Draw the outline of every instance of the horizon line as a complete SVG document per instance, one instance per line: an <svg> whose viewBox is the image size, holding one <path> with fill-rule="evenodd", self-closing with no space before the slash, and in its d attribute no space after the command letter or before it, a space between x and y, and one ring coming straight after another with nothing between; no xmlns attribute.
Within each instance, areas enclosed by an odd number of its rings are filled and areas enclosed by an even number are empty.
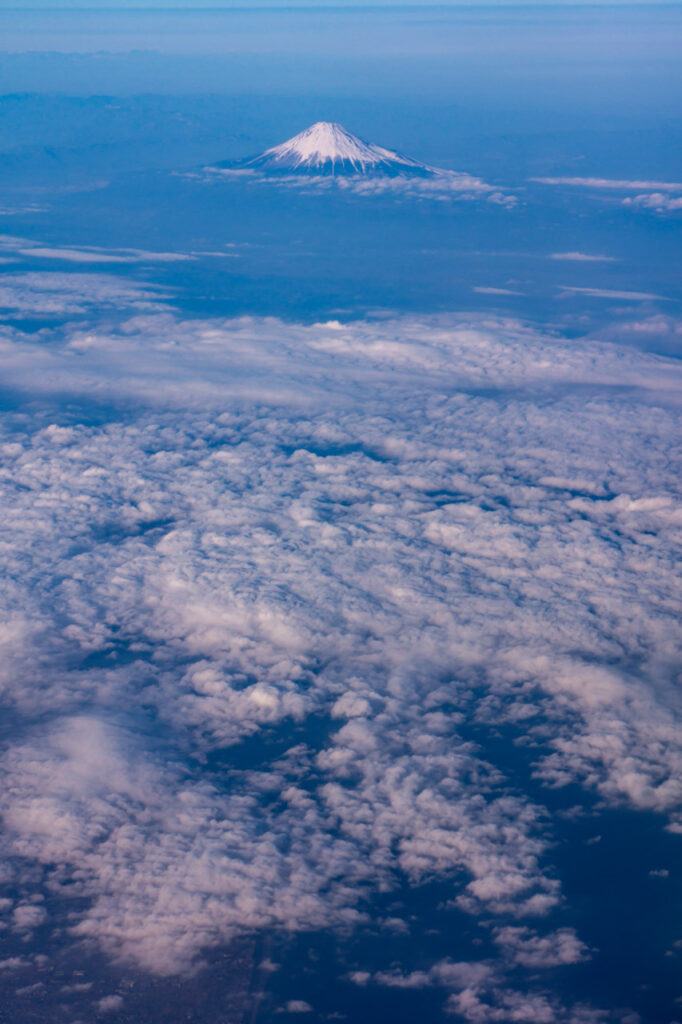
<svg viewBox="0 0 682 1024"><path fill-rule="evenodd" d="M204 3L200 6L193 5L187 0L177 3L169 2L132 3L106 4L77 2L73 4L61 2L32 4L30 0L20 5L15 2L7 5L0 0L0 11L21 13L46 11L64 13L92 12L107 13L163 12L182 11L193 13L232 11L252 12L257 11L335 10L339 11L351 9L359 11L385 10L395 8L420 10L431 9L467 8L471 9L494 8L562 7L571 8L636 7L649 8L682 6L682 0L482 0L447 0L439 2L415 2L411 0L385 0L368 4L360 0L349 0L345 3L331 2L324 0L299 0L295 3Z"/></svg>

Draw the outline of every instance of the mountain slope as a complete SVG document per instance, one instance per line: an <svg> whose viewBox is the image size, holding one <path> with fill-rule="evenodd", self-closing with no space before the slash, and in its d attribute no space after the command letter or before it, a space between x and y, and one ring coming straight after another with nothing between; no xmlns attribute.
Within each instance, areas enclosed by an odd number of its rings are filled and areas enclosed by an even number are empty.
<svg viewBox="0 0 682 1024"><path fill-rule="evenodd" d="M271 148L258 156L241 163L240 167L276 174L351 176L376 176L391 177L402 175L421 177L430 177L440 172L415 160L379 146L364 141L346 130L339 124L328 122L317 122L299 134L279 145Z"/></svg>

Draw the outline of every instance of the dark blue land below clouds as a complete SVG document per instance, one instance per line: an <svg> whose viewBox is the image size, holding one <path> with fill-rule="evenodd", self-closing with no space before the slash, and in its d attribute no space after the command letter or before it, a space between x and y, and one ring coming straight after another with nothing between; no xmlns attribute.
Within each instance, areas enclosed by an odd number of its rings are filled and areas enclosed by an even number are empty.
<svg viewBox="0 0 682 1024"><path fill-rule="evenodd" d="M630 192L539 184L532 178L577 177L674 182L682 176L682 123L669 115L648 126L623 127L622 117L586 116L583 130L572 119L516 106L511 113L488 106L482 118L466 96L356 100L317 94L313 103L308 96L90 97L26 94L0 96L0 181L4 187L2 226L5 233L52 247L102 246L185 252L226 251L224 259L197 257L193 262L116 269L169 284L183 309L199 313L263 313L308 319L342 312L351 316L378 308L419 311L490 308L570 327L587 313L592 326L612 319L613 303L600 298L557 296L560 286L654 293L664 300L658 308L673 313L680 298L679 217L622 205ZM482 197L469 201L341 195L253 181L206 177L202 168L223 160L240 159L279 142L319 118L339 121L355 133L438 166L474 174L517 201L512 208L499 207ZM112 268L25 256L16 261L16 269L80 269L107 272ZM570 252L609 258L603 262L554 261L550 255ZM520 295L474 292L474 288L498 288Z"/></svg>
<svg viewBox="0 0 682 1024"><path fill-rule="evenodd" d="M30 944L31 953L47 953L45 964L12 971L12 985L3 986L0 1019L8 1024L71 1024L75 1012L90 1017L92 1003L113 991L125 995L125 1007L105 1018L126 1024L149 1020L163 1024L212 1024L217 1020L255 1023L302 1020L300 1013L282 1011L291 1001L305 1001L315 1009L306 1019L343 1019L369 1024L379 1019L411 1024L415 1019L444 1020L442 988L390 988L352 983L353 971L386 972L410 962L411 969L427 971L434 962L494 959L497 951L491 939L492 920L472 918L448 905L457 891L456 879L414 886L406 883L383 896L374 895L363 906L371 919L400 918L410 929L396 934L371 923L341 932L267 933L241 939L208 953L205 964L194 976L157 978L113 965L89 948L68 942L62 951L39 930ZM531 972L529 979L572 1003L597 1005L625 1020L634 1010L646 1024L668 1024L676 1018L679 1001L679 959L667 954L681 939L682 887L679 871L680 837L665 833L660 816L601 807L577 785L550 792L532 780L529 762L541 752L536 748L526 752L512 733L480 728L472 734L485 753L508 770L512 781L547 807L548 861L561 879L564 902L543 924L574 927L592 953L589 962ZM267 762L296 743L318 744L324 733L296 729L225 752L225 768L239 770ZM77 913L80 903L64 888L61 893L47 892L46 906L54 917ZM22 957L27 943L16 939L3 941L4 957ZM509 971L509 982L523 988L530 972L519 967ZM221 776L218 756L204 770L213 782ZM88 985L82 992L63 994L64 986ZM35 994L25 991L32 985L40 985ZM669 871L669 878L650 874Z"/></svg>
<svg viewBox="0 0 682 1024"><path fill-rule="evenodd" d="M539 183L537 178L592 178L651 183L682 181L682 7L547 10L294 13L191 15L106 15L105 31L94 14L0 12L7 40L0 67L0 283L29 273L104 275L155 289L160 309L189 320L237 316L278 317L287 322L375 320L398 314L503 314L562 338L619 340L665 356L682 357L682 332L655 330L656 323L679 321L682 298L682 214L622 202L641 191ZM491 936L495 920L446 907L462 879L452 877L363 896L369 922L345 931L259 933L208 951L205 965L195 975L160 977L113 963L93 946L74 944L68 930L83 901L44 885L28 858L19 877L26 890L42 893L58 938L43 924L28 942L19 934L0 931L0 959L39 957L0 978L1 1024L74 1024L102 1019L117 1024L269 1024L340 1019L361 1024L445 1021L443 987L402 988L350 982L351 972L427 971L437 960L476 961L499 955ZM586 1003L622 1024L670 1024L682 1018L679 975L682 911L681 836L665 830L664 817L600 802L576 782L556 790L534 778L533 765L549 748L530 744L522 723L515 729L470 724L464 738L505 774L510 789L547 808L545 868L561 881L562 900L541 927L574 927L592 959L535 972L511 966L506 977L511 987L551 990L567 1005ZM476 175L514 203L493 202L484 192L468 198L343 193L303 182L291 185L210 175L205 168L220 161L238 160L284 140L318 119L337 121L360 136L434 165ZM301 743L318 752L340 723L321 713L301 727L278 725L195 760L183 750L185 770L228 792L234 775L270 764ZM0 386L9 432L31 426L134 424L136 410L103 398L24 397ZM7 305L1 319L46 344L81 325L105 331L131 316L129 307L42 313ZM121 642L59 669L78 674L153 658ZM172 742L143 701L127 724L159 749ZM309 448L313 455L388 457L356 442ZM153 544L174 522L160 517L139 528L139 542ZM89 540L106 547L136 532L104 531ZM8 716L2 741L21 738L21 727ZM432 495L434 508L458 501L455 490ZM410 930L390 932L375 922L394 916ZM121 1006L92 1010L112 992L123 996ZM299 1001L315 1011L285 1011ZM635 320L655 326L630 332Z"/></svg>
<svg viewBox="0 0 682 1024"><path fill-rule="evenodd" d="M531 183L493 182L519 200L509 209L480 197L462 201L327 194L266 182L192 178L157 171L123 178L95 190L50 196L48 210L6 217L6 231L42 248L102 247L197 254L183 262L144 261L126 267L104 261L94 265L69 259L33 257L28 247L7 266L5 271L68 271L114 273L168 287L172 304L195 316L271 315L304 320L359 317L379 311L408 312L495 311L545 323L548 327L583 335L616 321L654 313L676 315L681 296L679 219L623 207L619 198ZM569 288L642 293L654 298L641 300L570 292ZM607 259L590 261L551 258L572 251ZM668 341L641 339L673 355Z"/></svg>

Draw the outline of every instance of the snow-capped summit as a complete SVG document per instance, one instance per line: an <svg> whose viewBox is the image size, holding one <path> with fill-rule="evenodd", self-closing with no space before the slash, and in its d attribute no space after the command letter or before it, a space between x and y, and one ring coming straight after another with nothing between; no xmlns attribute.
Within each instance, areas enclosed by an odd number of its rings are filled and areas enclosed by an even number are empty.
<svg viewBox="0 0 682 1024"><path fill-rule="evenodd" d="M226 161L206 167L205 171L214 180L218 177L277 183L291 187L328 192L331 187L358 195L390 195L468 199L483 197L502 203L513 202L513 198L505 196L479 178L469 174L431 166L357 137L337 123L320 121L284 142L266 150L258 156L236 162Z"/></svg>
<svg viewBox="0 0 682 1024"><path fill-rule="evenodd" d="M320 121L290 139L241 164L245 168L252 168L267 172L295 174L330 175L375 175L388 176L405 175L430 176L434 170L417 161L363 140L349 132L338 123Z"/></svg>

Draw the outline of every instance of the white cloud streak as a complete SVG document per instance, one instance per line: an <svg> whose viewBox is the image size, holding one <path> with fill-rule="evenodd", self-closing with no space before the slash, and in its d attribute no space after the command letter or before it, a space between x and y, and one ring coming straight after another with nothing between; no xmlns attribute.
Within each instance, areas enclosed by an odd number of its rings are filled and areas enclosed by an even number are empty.
<svg viewBox="0 0 682 1024"><path fill-rule="evenodd" d="M662 296L653 293L625 290L596 288L592 287L583 287L562 285L561 290L564 295L578 295L587 296L595 298L616 299L628 301L668 301Z"/></svg>
<svg viewBox="0 0 682 1024"><path fill-rule="evenodd" d="M614 190L629 191L653 190L671 192L682 191L682 183L640 180L618 179L611 179L596 177L537 177L529 180L539 183L548 185L571 186Z"/></svg>
<svg viewBox="0 0 682 1024"><path fill-rule="evenodd" d="M567 251L569 252L554 253L550 255L551 259L560 261L579 262L613 262L615 258L604 255L583 253L579 251Z"/></svg>
<svg viewBox="0 0 682 1024"><path fill-rule="evenodd" d="M488 286L477 286L472 289L475 293L482 294L516 296L524 294L519 291L505 288Z"/></svg>
<svg viewBox="0 0 682 1024"><path fill-rule="evenodd" d="M76 248L49 247L38 245L33 245L15 250L21 255L37 259L48 259L68 262L113 264L120 263L161 262L172 262L189 260L195 258L189 254L179 253L147 252L140 250L109 250L91 247Z"/></svg>
<svg viewBox="0 0 682 1024"><path fill-rule="evenodd" d="M238 258L238 253L222 251L172 252L154 251L132 248L109 248L98 246L48 246L38 241L7 235L0 235L0 248L3 252L12 253L14 258L19 257L60 261L70 263L115 264L162 263L182 262L195 259L201 256Z"/></svg>

